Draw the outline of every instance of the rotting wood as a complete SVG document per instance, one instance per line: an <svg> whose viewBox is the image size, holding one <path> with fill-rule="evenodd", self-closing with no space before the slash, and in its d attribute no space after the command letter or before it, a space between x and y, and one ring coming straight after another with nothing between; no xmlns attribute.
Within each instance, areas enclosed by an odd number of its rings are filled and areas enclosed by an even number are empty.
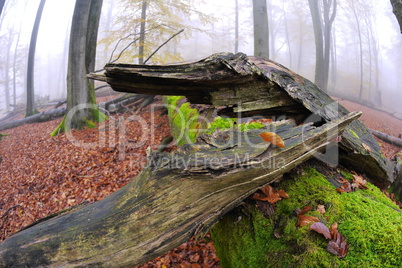
<svg viewBox="0 0 402 268"><path fill-rule="evenodd" d="M214 141L219 147L200 144L197 151L185 149L175 153L151 153L148 158L148 165L127 185L113 194L100 201L57 216L41 222L15 234L0 244L0 267L30 267L34 266L79 267L89 266L104 267L131 267L151 259L179 245L194 235L202 235L223 215L257 189L278 179L285 173L327 147L331 140L339 135L349 123L359 117L361 113L352 113L318 127L309 124L294 126L287 124L282 127L278 126L278 134L283 138L286 145L284 149L275 147L263 142L257 131L238 133L240 139L233 139L234 144L227 148L226 139ZM217 156L222 161L216 162Z"/></svg>
<svg viewBox="0 0 402 268"><path fill-rule="evenodd" d="M272 61L254 57L249 57L242 53L219 53L197 62L178 65L143 65L121 64L106 64L104 74L88 74L89 78L105 81L116 91L155 95L184 95L191 103L202 104L208 104L216 107L224 105L226 109L219 110L221 114L236 117L238 111L244 116L259 115L292 118L299 123L311 121L321 124L347 114L349 111L334 100L310 81L300 76L281 65ZM392 171L392 164L382 155L380 147L364 125L359 120L352 122L343 135L340 144L341 151L339 156L341 164L352 168L359 172L367 174L371 182L383 189L387 189L394 179Z"/></svg>

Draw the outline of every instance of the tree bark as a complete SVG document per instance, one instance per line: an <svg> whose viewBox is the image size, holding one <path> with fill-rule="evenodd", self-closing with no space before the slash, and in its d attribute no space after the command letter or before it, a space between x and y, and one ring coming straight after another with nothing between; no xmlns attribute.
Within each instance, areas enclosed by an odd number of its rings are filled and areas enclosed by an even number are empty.
<svg viewBox="0 0 402 268"><path fill-rule="evenodd" d="M131 267L156 257L179 245L192 236L205 234L218 219L257 189L280 178L283 174L327 147L329 139L337 137L349 123L358 117L361 113L353 113L316 128L311 124L296 126L286 123L277 126L277 132L287 145L283 149L264 144L257 132L245 133L234 132L234 143L228 145L225 139L219 140L223 146L217 147L204 144L199 149L173 153L151 153L148 157L148 164L135 179L122 189L102 200L78 209L66 212L37 223L5 240L0 246L0 265L8 267L13 266L64 266Z"/></svg>
<svg viewBox="0 0 402 268"><path fill-rule="evenodd" d="M254 36L254 55L258 57L262 57L268 59L269 59L269 33L268 22L267 9L266 0L253 0L253 4Z"/></svg>
<svg viewBox="0 0 402 268"><path fill-rule="evenodd" d="M34 96L34 69L35 53L37 37L43 9L45 4L46 0L41 0L38 9L31 36L29 51L28 55L27 74L27 99L26 116L30 116L36 113L35 103Z"/></svg>

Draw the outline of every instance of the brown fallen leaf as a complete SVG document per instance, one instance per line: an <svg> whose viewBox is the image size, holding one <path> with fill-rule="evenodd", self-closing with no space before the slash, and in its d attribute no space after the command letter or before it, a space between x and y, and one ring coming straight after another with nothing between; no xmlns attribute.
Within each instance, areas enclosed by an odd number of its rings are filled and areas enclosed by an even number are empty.
<svg viewBox="0 0 402 268"><path fill-rule="evenodd" d="M323 235L325 238L330 239L332 238L330 231L326 225L321 222L315 222L308 228L315 231Z"/></svg>
<svg viewBox="0 0 402 268"><path fill-rule="evenodd" d="M338 232L338 223L333 223L330 227L330 233L332 237L336 237L336 236Z"/></svg>
<svg viewBox="0 0 402 268"><path fill-rule="evenodd" d="M287 199L289 198L289 195L283 190L278 190L277 193L278 193L280 197Z"/></svg>
<svg viewBox="0 0 402 268"><path fill-rule="evenodd" d="M303 207L303 208L300 212L299 214L303 215L307 212L311 210L313 208L310 206L307 206Z"/></svg>
<svg viewBox="0 0 402 268"><path fill-rule="evenodd" d="M364 149L370 152L372 152L372 150L367 144L363 143L362 142L362 147L363 145Z"/></svg>
<svg viewBox="0 0 402 268"><path fill-rule="evenodd" d="M353 176L353 180L352 182L356 184L357 184L357 186L361 189L367 189L368 187L366 185L367 181L361 176L356 174L351 175Z"/></svg>
<svg viewBox="0 0 402 268"><path fill-rule="evenodd" d="M336 238L328 242L327 247L327 251L333 254L339 256L337 257L342 258L346 256L348 252L349 246L347 242L346 241L345 237L344 237L339 233L337 233Z"/></svg>
<svg viewBox="0 0 402 268"><path fill-rule="evenodd" d="M319 222L319 219L317 217L304 215L300 214L298 216L297 214L298 220L297 224L296 222L296 227L300 227L305 226L313 222Z"/></svg>
<svg viewBox="0 0 402 268"><path fill-rule="evenodd" d="M273 132L265 132L260 134L259 134L263 139L265 142L269 142L274 145L279 146L277 147L284 148L285 146L285 145L283 141L280 137L280 136Z"/></svg>
<svg viewBox="0 0 402 268"><path fill-rule="evenodd" d="M275 189L270 185L266 185L266 186L260 189L264 194L268 197L273 194L276 193Z"/></svg>

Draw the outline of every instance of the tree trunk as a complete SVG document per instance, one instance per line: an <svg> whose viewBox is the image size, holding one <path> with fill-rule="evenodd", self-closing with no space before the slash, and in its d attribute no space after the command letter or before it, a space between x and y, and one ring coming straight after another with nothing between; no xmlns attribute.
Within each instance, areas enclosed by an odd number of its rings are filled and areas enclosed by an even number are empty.
<svg viewBox="0 0 402 268"><path fill-rule="evenodd" d="M269 59L269 33L268 22L267 9L266 0L253 0L253 4L254 36L254 55L258 57Z"/></svg>
<svg viewBox="0 0 402 268"><path fill-rule="evenodd" d="M323 14L324 20L324 58L323 56L324 62L324 75L323 79L324 91L328 91L328 85L329 69L330 63L331 39L332 27L334 20L336 16L337 0L324 0ZM332 13L331 10L331 6L332 8Z"/></svg>
<svg viewBox="0 0 402 268"><path fill-rule="evenodd" d="M315 78L315 83L319 87L324 91L326 91L324 75L323 70L324 72L324 50L323 31L323 27L320 10L318 6L319 2L315 0L309 0L309 5L313 23L315 40L316 55Z"/></svg>
<svg viewBox="0 0 402 268"><path fill-rule="evenodd" d="M37 37L43 9L45 4L46 0L41 0L38 9L31 36L29 51L28 57L27 72L27 101L26 116L30 116L37 113L35 105L34 94L34 68L35 54Z"/></svg>
<svg viewBox="0 0 402 268"><path fill-rule="evenodd" d="M235 45L234 52L237 53L238 53L239 41L239 9L238 0L235 0Z"/></svg>
<svg viewBox="0 0 402 268"><path fill-rule="evenodd" d="M85 126L90 126L92 121L98 122L103 121L105 117L97 108L93 83L88 81L86 74L94 70L97 36L99 22L102 4L102 0L77 0L76 3L72 22L69 51L67 82L67 112L66 116L56 130L51 135L67 131L72 128L81 129Z"/></svg>
<svg viewBox="0 0 402 268"><path fill-rule="evenodd" d="M141 17L140 30L139 49L139 64L143 64L144 60L144 51L145 35L146 17L146 15L148 0L143 0L142 2Z"/></svg>
<svg viewBox="0 0 402 268"><path fill-rule="evenodd" d="M0 244L0 266L64 266L131 267L156 257L181 244L194 235L203 235L222 216L257 189L280 178L283 174L327 147L329 139L337 137L349 123L358 117L361 113L352 113L316 128L311 124L298 126L285 122L277 126L277 134L281 136L287 146L283 149L264 143L258 133L263 132L227 132L233 134L233 143L229 144L225 138L217 139L214 146L203 143L195 151L191 150L180 153L150 153L147 165L136 178L123 188L102 200L84 207L65 212L43 220L15 234ZM216 144L224 144L217 148Z"/></svg>
<svg viewBox="0 0 402 268"><path fill-rule="evenodd" d="M395 146L401 147L402 149L402 139L398 138L392 136L379 131L370 129L370 131L373 135L386 142Z"/></svg>

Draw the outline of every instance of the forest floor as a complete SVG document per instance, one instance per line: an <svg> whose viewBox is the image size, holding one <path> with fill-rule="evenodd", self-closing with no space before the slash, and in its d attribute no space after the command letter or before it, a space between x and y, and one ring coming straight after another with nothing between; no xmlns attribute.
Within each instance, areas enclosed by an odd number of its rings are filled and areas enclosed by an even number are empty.
<svg viewBox="0 0 402 268"><path fill-rule="evenodd" d="M163 138L169 135L168 120L161 106L153 110L147 106L134 117L141 120L122 120L135 114L133 113L112 115L108 121L97 128L78 131L74 130L67 134L62 134L51 138L49 134L57 127L62 119L58 119L43 123L35 123L3 131L2 134L10 134L0 140L0 242L23 227L50 214L85 201L94 202L101 199L126 185L141 169L146 160L146 149L149 145L155 151ZM197 240L193 238L179 247L141 267L219 267L219 260L215 252L213 242L208 235L205 239ZM341 104L351 111L364 111L361 119L368 127L398 137L402 132L402 121L384 113L347 101L339 100ZM378 140L385 156L392 157L401 149ZM97 101L106 101L109 97L103 97Z"/></svg>

